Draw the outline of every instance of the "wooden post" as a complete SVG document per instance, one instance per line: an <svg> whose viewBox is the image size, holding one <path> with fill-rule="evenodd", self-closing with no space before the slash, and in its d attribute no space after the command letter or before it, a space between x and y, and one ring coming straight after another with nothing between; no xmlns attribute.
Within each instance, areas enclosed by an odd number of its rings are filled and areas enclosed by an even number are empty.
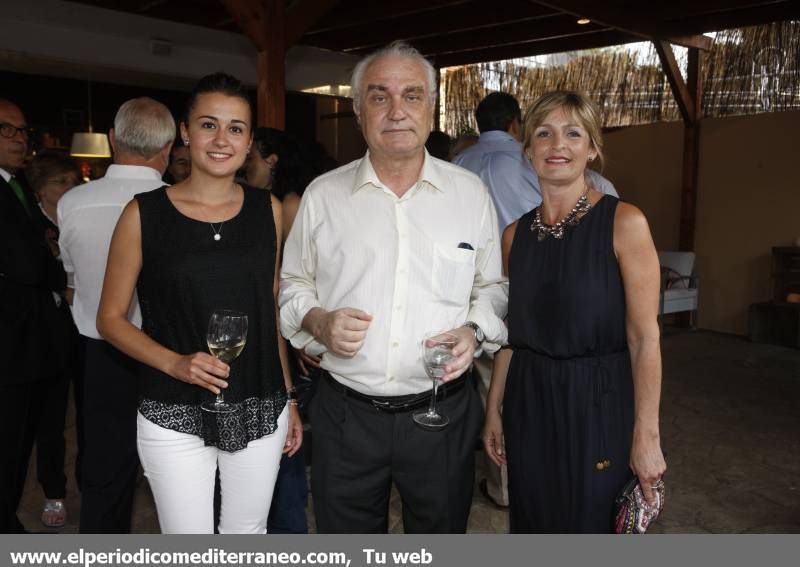
<svg viewBox="0 0 800 567"><path fill-rule="evenodd" d="M679 250L684 251L694 250L700 134L700 122L702 118L702 103L703 93L701 72L703 51L697 48L688 48L688 58L687 81L682 78L670 44L662 40L654 40L655 46L684 122L684 139L681 184L681 200L679 234Z"/></svg>
<svg viewBox="0 0 800 567"><path fill-rule="evenodd" d="M285 13L283 0L265 0L262 4L264 8L265 23L264 30L264 49L258 50L258 87L257 91L258 125L283 130L285 126L285 59L286 55L285 36Z"/></svg>
<svg viewBox="0 0 800 567"><path fill-rule="evenodd" d="M703 92L701 70L703 52L695 48L689 48L688 53L687 87L693 104L692 114L695 119L684 125L684 145L682 171L681 204L681 212L679 234L679 250L684 251L694 251L695 237L697 192L700 136Z"/></svg>
<svg viewBox="0 0 800 567"><path fill-rule="evenodd" d="M436 74L436 93L434 113L434 130L441 130L441 116L440 118L442 104L441 97L440 98L441 90L441 69L437 66L435 66Z"/></svg>
<svg viewBox="0 0 800 567"><path fill-rule="evenodd" d="M285 65L286 51L302 34L335 5L337 0L319 0L295 1L287 12L285 0L221 0L226 9L242 31L253 43L257 50L258 85L257 90L257 125L281 129L285 129Z"/></svg>

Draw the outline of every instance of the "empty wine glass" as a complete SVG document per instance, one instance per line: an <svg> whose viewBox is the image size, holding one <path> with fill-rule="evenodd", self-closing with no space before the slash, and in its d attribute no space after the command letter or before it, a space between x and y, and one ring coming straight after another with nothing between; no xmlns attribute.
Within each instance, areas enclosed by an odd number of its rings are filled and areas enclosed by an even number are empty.
<svg viewBox="0 0 800 567"><path fill-rule="evenodd" d="M247 337L248 321L247 315L238 311L226 310L215 310L210 317L207 334L207 342L209 350L213 356L229 364L241 353L245 346ZM225 401L223 393L221 389L213 401L204 402L200 407L205 411L217 413L229 413L236 410L236 406Z"/></svg>
<svg viewBox="0 0 800 567"><path fill-rule="evenodd" d="M439 383L446 372L445 367L456 359L452 352L458 341L458 337L451 333L445 332L427 334L422 340L423 361L426 372L433 382L433 390L428 410L413 415L413 420L423 428L434 430L441 429L448 425L449 419L445 416L438 413L436 407L436 401Z"/></svg>

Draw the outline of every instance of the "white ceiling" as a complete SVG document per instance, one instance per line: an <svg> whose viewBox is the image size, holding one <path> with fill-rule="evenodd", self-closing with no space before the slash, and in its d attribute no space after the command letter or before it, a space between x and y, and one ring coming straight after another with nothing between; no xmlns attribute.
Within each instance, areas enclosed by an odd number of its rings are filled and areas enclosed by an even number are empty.
<svg viewBox="0 0 800 567"><path fill-rule="evenodd" d="M33 74L86 79L158 88L188 90L199 77L212 72L223 71L233 74L250 87L257 84L256 53L248 39L242 35L119 12L61 0L4 0L0 14L0 69ZM289 50L286 60L286 90L298 90L330 84L347 84L357 58L343 54L305 46L295 46ZM154 55L154 42L168 43L169 55Z"/></svg>

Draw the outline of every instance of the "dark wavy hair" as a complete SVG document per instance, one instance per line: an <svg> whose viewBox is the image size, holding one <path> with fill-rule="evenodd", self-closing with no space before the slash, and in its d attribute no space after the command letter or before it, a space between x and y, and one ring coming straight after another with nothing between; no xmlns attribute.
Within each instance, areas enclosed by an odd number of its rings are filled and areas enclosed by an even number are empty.
<svg viewBox="0 0 800 567"><path fill-rule="evenodd" d="M187 102L184 117L184 121L188 122L189 117L196 103L199 96L204 94L217 93L242 99L246 102L250 111L250 121L252 125L253 109L249 94L245 87L238 79L231 75L222 72L218 72L213 74L207 75L201 78L194 88Z"/></svg>
<svg viewBox="0 0 800 567"><path fill-rule="evenodd" d="M278 160L275 170L271 191L278 199L283 200L286 194L293 192L301 196L306 187L316 175L303 148L290 136L278 129L263 127L254 129L253 146L262 158L266 158L273 154L278 155Z"/></svg>

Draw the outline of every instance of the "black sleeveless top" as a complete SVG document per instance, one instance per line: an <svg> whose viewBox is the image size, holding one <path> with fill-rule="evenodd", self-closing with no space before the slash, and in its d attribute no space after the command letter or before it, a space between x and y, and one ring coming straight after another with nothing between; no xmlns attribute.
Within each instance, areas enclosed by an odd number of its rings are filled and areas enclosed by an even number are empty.
<svg viewBox="0 0 800 567"><path fill-rule="evenodd" d="M567 228L561 240L548 236L539 242L537 231L530 230L536 209L520 218L509 257L509 342L515 350L526 350L557 359L597 356L627 351L625 324L626 309L623 283L613 244L613 226L618 199L605 194L576 225Z"/></svg>
<svg viewBox="0 0 800 567"><path fill-rule="evenodd" d="M157 342L181 354L208 352L206 335L209 318L215 309L233 309L249 315L246 347L231 364L229 386L224 392L226 401L236 404L239 410L228 414L215 414L201 411L199 404L214 397L210 391L175 379L150 366L140 365L140 412L150 421L165 428L201 436L206 443L227 451L243 450L250 441L276 431L278 418L286 402L286 392L277 344L276 313L273 298L273 281L277 244L276 232L269 193L244 186L243 204L238 215L220 225L215 224L221 240L214 240L215 231L209 223L192 219L179 212L168 198L166 187L136 195L141 219L142 266L137 284L137 292L142 314L142 330Z"/></svg>

